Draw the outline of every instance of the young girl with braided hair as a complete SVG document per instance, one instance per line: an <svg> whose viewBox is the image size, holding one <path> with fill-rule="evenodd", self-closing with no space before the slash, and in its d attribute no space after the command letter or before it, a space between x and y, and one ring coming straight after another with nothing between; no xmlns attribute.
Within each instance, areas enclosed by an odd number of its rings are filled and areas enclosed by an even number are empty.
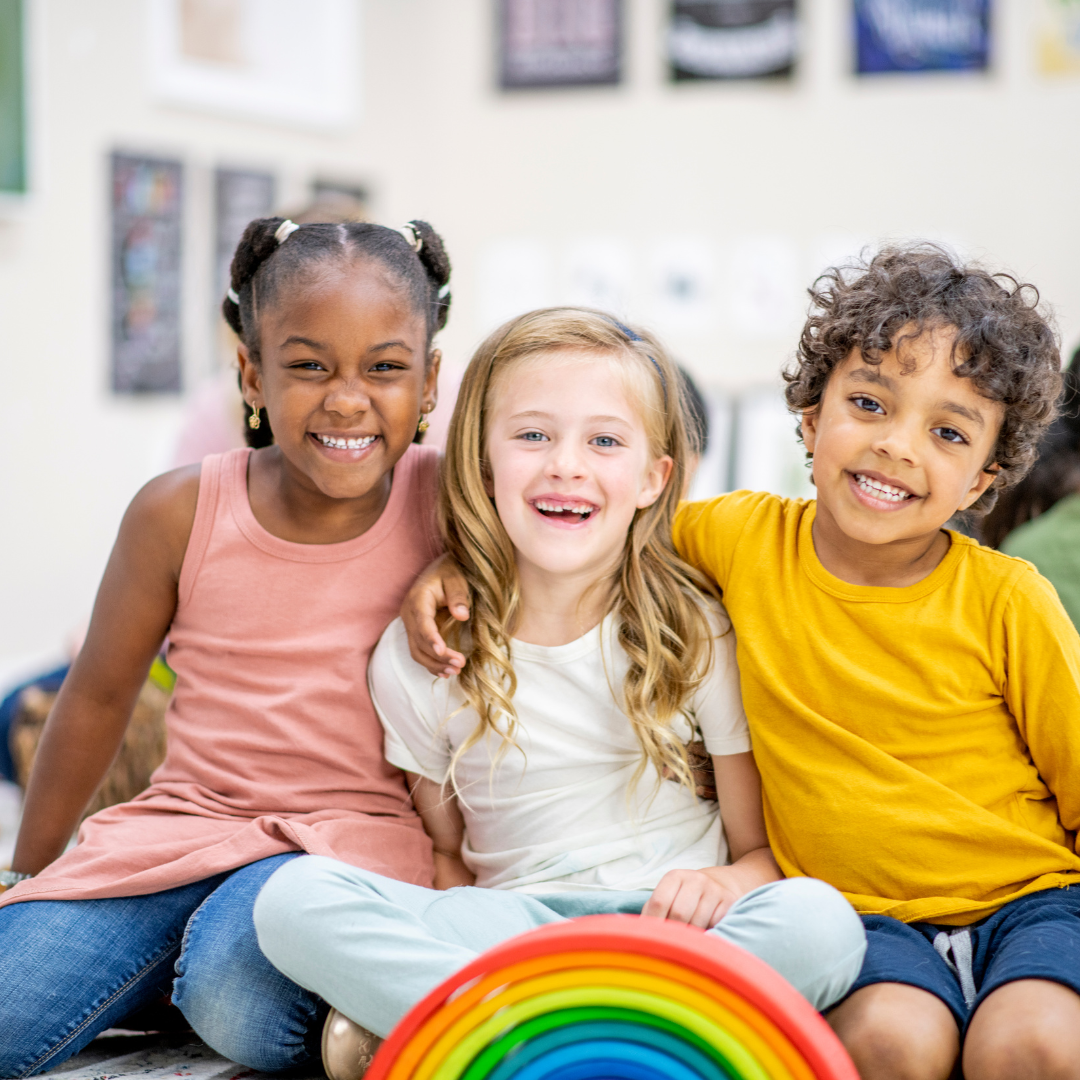
<svg viewBox="0 0 1080 1080"><path fill-rule="evenodd" d="M373 656L368 679L386 734L387 757L410 774L417 807L434 842L439 892L328 858L301 858L278 870L259 896L254 917L261 948L283 972L339 1009L334 1030L354 1024L382 1038L413 1003L479 952L512 934L574 915L608 912L638 913L690 923L754 952L779 970L820 1009L842 997L858 972L866 942L857 918L838 892L813 879L782 881L766 840L759 785L740 697L734 642L725 613L697 590L705 581L675 553L670 534L689 459L679 372L655 341L589 309L549 309L523 315L498 330L481 346L465 374L449 432L440 505L448 552L464 569L475 600L462 648L468 662L456 678L439 682L411 658L402 621L390 625ZM719 803L695 796L687 743L701 739L713 759ZM365 1033L354 1031L357 1055L331 1077L355 1078Z"/></svg>
<svg viewBox="0 0 1080 1080"><path fill-rule="evenodd" d="M138 493L125 516L98 595L89 633L47 723L28 790L23 823L0 914L0 1076L29 1076L55 1067L102 1031L169 994L194 1028L216 1050L249 1067L280 1071L316 1057L326 1006L273 969L258 949L251 914L255 895L274 869L303 851L331 857L421 886L434 880L431 848L398 769L388 764L364 676L369 655L416 574L441 548L435 521L437 453L411 443L435 404L439 354L431 342L449 312L449 263L439 236L421 220L396 230L367 223L295 225L278 217L251 222L236 252L224 315L240 336L239 361L251 432L274 435L264 449L237 449L158 477ZM147 670L166 637L177 684L167 717L168 754L143 795L86 819L73 850L61 852L116 751Z"/></svg>

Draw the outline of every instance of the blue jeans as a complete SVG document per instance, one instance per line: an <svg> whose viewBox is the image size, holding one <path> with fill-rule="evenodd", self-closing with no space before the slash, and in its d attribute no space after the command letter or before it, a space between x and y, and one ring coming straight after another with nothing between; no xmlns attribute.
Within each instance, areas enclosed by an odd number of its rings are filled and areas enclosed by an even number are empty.
<svg viewBox="0 0 1080 1080"><path fill-rule="evenodd" d="M397 881L325 857L305 856L278 870L257 899L254 912L259 944L268 958L293 980L327 1000L342 1013L383 1038L412 1005L479 954L502 940L542 925L586 914L640 912L650 892L577 892L540 895L464 886L441 892ZM764 885L739 898L711 933L758 956L790 981L818 1009L826 1009L844 996L858 975L866 949L866 936L858 916L839 892L817 879L793 878Z"/></svg>
<svg viewBox="0 0 1080 1080"><path fill-rule="evenodd" d="M53 1068L88 1044L97 1034L169 993L197 1033L220 1054L262 1072L283 1070L317 1057L325 1004L280 974L262 955L256 940L251 913L256 896L268 877L296 854L283 854L186 886L153 894L111 899L25 902L0 908L0 1077L26 1077Z"/></svg>

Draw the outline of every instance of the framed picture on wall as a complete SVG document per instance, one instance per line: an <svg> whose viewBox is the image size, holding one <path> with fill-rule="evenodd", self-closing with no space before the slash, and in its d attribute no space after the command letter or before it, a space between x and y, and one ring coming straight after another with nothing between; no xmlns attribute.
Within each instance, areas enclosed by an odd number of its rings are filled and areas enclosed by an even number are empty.
<svg viewBox="0 0 1080 1080"><path fill-rule="evenodd" d="M674 81L743 79L791 75L794 68L798 45L798 26L795 0L672 0L667 38L667 50L671 76Z"/></svg>
<svg viewBox="0 0 1080 1080"><path fill-rule="evenodd" d="M979 71L988 68L990 53L990 0L853 0L855 52L855 69L857 74L896 72Z"/></svg>
<svg viewBox="0 0 1080 1080"><path fill-rule="evenodd" d="M623 0L497 0L498 22L499 78L502 89L619 84L621 77L622 25Z"/></svg>
<svg viewBox="0 0 1080 1080"><path fill-rule="evenodd" d="M305 128L340 129L355 120L359 104L360 39L357 0L147 0L151 85L157 99L172 105Z"/></svg>
<svg viewBox="0 0 1080 1080"><path fill-rule="evenodd" d="M22 0L0 0L0 194L20 194L26 191L27 183L23 43L24 41Z"/></svg>
<svg viewBox="0 0 1080 1080"><path fill-rule="evenodd" d="M246 227L253 219L268 216L272 213L275 203L275 177L271 174L254 170L220 168L215 171L215 309L219 307L229 286L230 265L237 245Z"/></svg>
<svg viewBox="0 0 1080 1080"><path fill-rule="evenodd" d="M1042 74L1053 76L1062 75L1080 76L1080 0L1039 0L1038 67Z"/></svg>
<svg viewBox="0 0 1080 1080"><path fill-rule="evenodd" d="M112 238L112 387L116 393L180 392L181 388L181 279L182 167L181 162L116 152L111 157Z"/></svg>

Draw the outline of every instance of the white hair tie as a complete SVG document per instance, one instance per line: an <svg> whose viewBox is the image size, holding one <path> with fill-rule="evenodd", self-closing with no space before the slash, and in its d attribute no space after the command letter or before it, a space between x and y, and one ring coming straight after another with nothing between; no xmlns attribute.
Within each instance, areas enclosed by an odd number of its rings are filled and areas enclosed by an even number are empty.
<svg viewBox="0 0 1080 1080"><path fill-rule="evenodd" d="M227 291L227 298L237 306L240 304L240 298L234 289L230 287Z"/></svg>
<svg viewBox="0 0 1080 1080"><path fill-rule="evenodd" d="M411 222L404 225L397 230L416 253L419 253L423 244L422 238Z"/></svg>
<svg viewBox="0 0 1080 1080"><path fill-rule="evenodd" d="M438 290L437 296L440 300L445 298L449 293L450 291L450 286L449 281Z"/></svg>
<svg viewBox="0 0 1080 1080"><path fill-rule="evenodd" d="M274 234L276 240L279 246L294 232L301 226L287 219L279 225Z"/></svg>

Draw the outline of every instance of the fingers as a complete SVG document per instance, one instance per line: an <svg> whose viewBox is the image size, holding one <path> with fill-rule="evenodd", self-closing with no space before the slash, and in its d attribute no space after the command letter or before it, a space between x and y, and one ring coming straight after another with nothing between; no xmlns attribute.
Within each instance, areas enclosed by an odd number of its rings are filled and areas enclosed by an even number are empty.
<svg viewBox="0 0 1080 1080"><path fill-rule="evenodd" d="M470 615L470 599L468 587L464 578L457 572L455 567L452 571L448 566L443 578L442 584L445 595L445 603L452 616L459 621L467 621Z"/></svg>
<svg viewBox="0 0 1080 1080"><path fill-rule="evenodd" d="M697 871L672 871L665 875L642 910L641 915L668 919L688 924L704 930L716 925L731 907L735 898L734 894L708 876Z"/></svg>

